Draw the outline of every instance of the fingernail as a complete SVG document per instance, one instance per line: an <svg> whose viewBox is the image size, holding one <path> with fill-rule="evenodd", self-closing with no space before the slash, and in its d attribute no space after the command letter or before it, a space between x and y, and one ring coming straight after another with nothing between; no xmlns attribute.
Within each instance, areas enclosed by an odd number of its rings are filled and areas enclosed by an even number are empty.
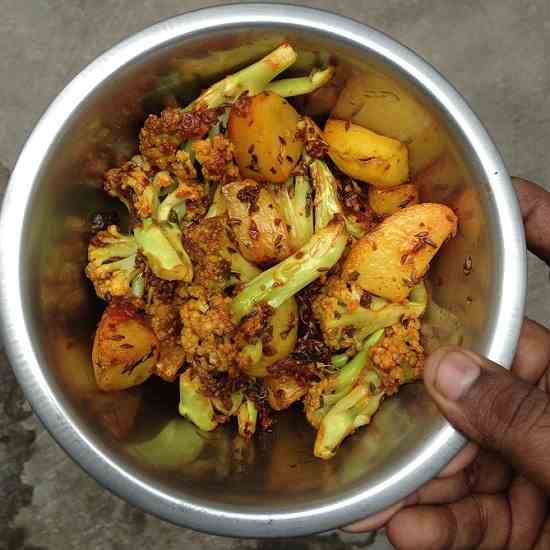
<svg viewBox="0 0 550 550"><path fill-rule="evenodd" d="M437 373L435 381L435 389L447 399L453 401L457 401L465 395L478 378L480 374L480 367L469 355L456 351L452 351L443 356L437 368Z"/></svg>

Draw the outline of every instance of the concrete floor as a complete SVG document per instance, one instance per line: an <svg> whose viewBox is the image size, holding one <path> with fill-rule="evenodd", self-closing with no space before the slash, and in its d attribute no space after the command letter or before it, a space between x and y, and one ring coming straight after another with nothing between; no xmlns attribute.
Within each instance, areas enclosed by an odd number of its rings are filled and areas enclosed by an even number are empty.
<svg viewBox="0 0 550 550"><path fill-rule="evenodd" d="M512 172L550 187L550 163L545 162L550 146L550 71L547 56L550 51L550 2L544 0L405 0L324 0L297 3L326 8L355 18L387 32L431 61L466 97L496 140ZM129 506L98 486L62 452L33 416L14 379L3 354L0 361L0 549L90 549L115 550L132 546L145 550L156 548L297 550L365 548L371 542L367 537L331 536L289 541L241 541L209 536L174 527ZM68 80L101 52L124 37L160 19L192 9L221 2L159 0L0 0L0 121L0 195L22 145L43 110ZM528 315L542 322L550 323L548 270L535 259L530 258ZM381 536L372 548L389 548Z"/></svg>

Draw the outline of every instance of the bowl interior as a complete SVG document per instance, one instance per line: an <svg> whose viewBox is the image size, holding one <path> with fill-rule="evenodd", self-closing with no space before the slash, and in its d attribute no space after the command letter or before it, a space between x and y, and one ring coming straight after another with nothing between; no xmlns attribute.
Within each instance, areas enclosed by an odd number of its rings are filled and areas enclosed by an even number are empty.
<svg viewBox="0 0 550 550"><path fill-rule="evenodd" d="M304 73L329 58L337 63L342 81L353 76L358 83L354 95L356 110L338 115L351 116L381 133L408 140L413 171L424 201L444 202L455 209L461 221L457 237L443 248L430 272L431 304L425 320L425 341L429 350L441 343L461 343L485 352L492 335L489 320L498 300L499 274L496 269L496 257L488 233L495 205L486 177L471 144L467 143L454 120L425 89L381 56L320 32L273 25L256 28L236 25L224 30L188 36L155 49L115 71L109 80L94 88L61 127L41 164L25 219L25 246L21 267L25 314L47 384L75 428L116 469L129 473L144 484L168 495L173 501L260 514L276 514L317 508L371 491L373 495L399 479L447 428L419 383L406 388L397 397L386 401L370 426L349 437L332 461L319 461L312 456L313 435L298 408L279 415L271 433L260 434L249 446L243 446L231 425L203 435L181 419L167 440L155 447L147 444L169 420L177 417L176 406L166 406L177 398L177 389L156 381L144 389L136 433L130 440L118 440L107 428L122 406L118 398L97 392L90 363L93 332L102 308L84 274L89 217L95 211L120 207L102 192L102 172L128 158L136 149L137 134L145 116L176 100L184 103L217 77L255 60L285 40L300 51L298 72ZM362 110L364 98L374 99L380 113Z"/></svg>

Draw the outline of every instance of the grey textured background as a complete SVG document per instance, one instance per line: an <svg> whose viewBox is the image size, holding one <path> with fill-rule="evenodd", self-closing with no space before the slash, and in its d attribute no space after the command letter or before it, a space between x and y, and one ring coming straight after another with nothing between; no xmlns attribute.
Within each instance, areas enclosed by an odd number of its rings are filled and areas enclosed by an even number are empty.
<svg viewBox="0 0 550 550"><path fill-rule="evenodd" d="M363 21L386 32L417 51L439 69L463 93L488 128L505 157L511 172L550 186L550 166L545 157L550 150L550 2L546 0L327 0L296 3L325 8ZM370 546L370 538L335 534L291 541L241 541L203 535L166 524L135 509L103 490L64 454L35 419L16 384L3 353L0 357L0 549L91 549L116 550L133 546L144 550L160 548L291 550L352 549ZM198 7L222 3L174 0L0 0L0 197L18 153L35 122L51 100L75 74L100 53L124 37L156 21ZM550 323L550 308L548 272L536 259L530 258L528 315L542 322ZM382 537L377 538L374 548L389 548Z"/></svg>

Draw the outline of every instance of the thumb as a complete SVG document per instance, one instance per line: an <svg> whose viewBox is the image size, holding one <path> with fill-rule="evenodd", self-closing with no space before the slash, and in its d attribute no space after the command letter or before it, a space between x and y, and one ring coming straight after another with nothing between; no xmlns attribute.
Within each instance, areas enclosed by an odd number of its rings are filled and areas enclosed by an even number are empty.
<svg viewBox="0 0 550 550"><path fill-rule="evenodd" d="M485 448L497 452L520 472L550 495L550 398L545 392L515 377L505 369L469 351L456 347L446 347L438 350L426 360L424 375L425 385L441 411L456 429Z"/></svg>

